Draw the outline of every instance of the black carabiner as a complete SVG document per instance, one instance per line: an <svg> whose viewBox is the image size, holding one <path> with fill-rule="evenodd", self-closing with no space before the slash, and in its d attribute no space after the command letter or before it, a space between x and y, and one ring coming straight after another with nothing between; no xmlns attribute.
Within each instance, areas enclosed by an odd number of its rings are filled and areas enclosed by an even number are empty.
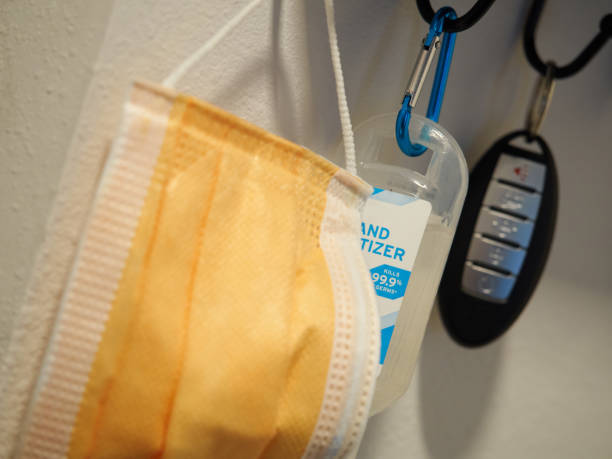
<svg viewBox="0 0 612 459"><path fill-rule="evenodd" d="M455 19L445 21L442 32L455 33L463 31L473 26L488 10L491 7L495 0L477 0L473 7L465 14ZM427 23L431 23L435 13L431 5L429 0L418 0L416 1L420 14Z"/></svg>
<svg viewBox="0 0 612 459"><path fill-rule="evenodd" d="M601 19L600 26L600 30L579 55L566 65L559 67L554 67L553 78L564 78L572 76L581 70L594 56L612 36L612 14L607 14ZM534 0L529 12L524 31L524 50L527 58L532 67L542 75L545 75L547 71L547 63L543 62L536 50L535 45L535 31L546 0Z"/></svg>

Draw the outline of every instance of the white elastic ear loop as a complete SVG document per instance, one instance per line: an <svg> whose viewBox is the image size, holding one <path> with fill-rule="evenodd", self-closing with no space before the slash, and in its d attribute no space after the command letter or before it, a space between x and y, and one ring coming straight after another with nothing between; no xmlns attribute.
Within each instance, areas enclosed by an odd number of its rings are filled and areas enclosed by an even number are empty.
<svg viewBox="0 0 612 459"><path fill-rule="evenodd" d="M342 130L345 155L345 168L349 172L357 176L356 163L356 155L355 150L354 137L346 95L342 68L335 24L335 17L333 0L324 0L328 30L331 57L336 83L336 88L340 118Z"/></svg>
<svg viewBox="0 0 612 459"><path fill-rule="evenodd" d="M351 173L356 175L356 162L354 138L346 96L342 69L335 25L333 0L325 0L325 6L331 55L335 78L339 112L342 129L345 154L345 168ZM174 88L177 82L201 59L210 51L247 17L251 11L259 5L263 0L253 0L209 39L198 49L173 70L169 76L164 79L163 85Z"/></svg>
<svg viewBox="0 0 612 459"><path fill-rule="evenodd" d="M191 68L195 64L217 45L230 32L244 20L249 13L260 4L264 0L253 0L234 17L229 21L209 39L197 50L172 71L172 73L163 81L163 85L174 88L176 84Z"/></svg>

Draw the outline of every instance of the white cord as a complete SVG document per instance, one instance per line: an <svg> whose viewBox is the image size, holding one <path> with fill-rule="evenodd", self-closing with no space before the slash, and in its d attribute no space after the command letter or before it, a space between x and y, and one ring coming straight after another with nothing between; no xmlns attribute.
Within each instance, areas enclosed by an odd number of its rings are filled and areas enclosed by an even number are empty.
<svg viewBox="0 0 612 459"><path fill-rule="evenodd" d="M245 19L247 15L264 0L253 0L242 10L219 30L197 50L177 67L172 72L163 82L163 85L174 88L176 84L190 69L194 65L219 43L222 39Z"/></svg>
<svg viewBox="0 0 612 459"><path fill-rule="evenodd" d="M345 154L345 169L356 176L356 161L354 137L346 95L335 24L333 0L325 0L325 6L332 62L336 83L336 87ZM191 68L220 42L229 33L245 19L253 9L257 7L263 0L253 0L210 38L197 50L172 71L170 75L163 81L163 85L174 88L176 84Z"/></svg>
<svg viewBox="0 0 612 459"><path fill-rule="evenodd" d="M335 21L334 5L333 0L324 0L327 22L332 63L335 77L339 111L342 130L345 155L345 166L346 170L357 176L356 163L356 155L355 150L354 137L346 95L342 68L336 30Z"/></svg>

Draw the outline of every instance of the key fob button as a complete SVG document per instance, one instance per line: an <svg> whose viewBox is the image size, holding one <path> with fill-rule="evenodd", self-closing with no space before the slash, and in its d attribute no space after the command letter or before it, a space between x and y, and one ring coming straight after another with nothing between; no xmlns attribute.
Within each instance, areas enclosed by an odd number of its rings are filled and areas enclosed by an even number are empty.
<svg viewBox="0 0 612 459"><path fill-rule="evenodd" d="M537 193L524 191L520 189L500 183L496 181L492 181L489 186L483 204L486 206L492 207L533 220L536 218L540 204L541 199L541 195Z"/></svg>
<svg viewBox="0 0 612 459"><path fill-rule="evenodd" d="M467 293L485 300L500 303L505 303L509 296L515 281L515 276L507 275L474 264L468 260L464 267L462 282L462 290Z"/></svg>
<svg viewBox="0 0 612 459"><path fill-rule="evenodd" d="M503 241L518 245L524 248L528 247L533 230L533 222L522 220L484 207L480 210L480 214L476 225L475 232L481 234L488 235Z"/></svg>
<svg viewBox="0 0 612 459"><path fill-rule="evenodd" d="M522 266L526 252L520 248L515 248L484 237L476 233L472 239L468 253L467 260L474 261L501 270L506 271L514 275L518 274Z"/></svg>
<svg viewBox="0 0 612 459"><path fill-rule="evenodd" d="M501 154L496 167L493 173L493 178L522 186L541 192L544 186L546 171L546 165L523 158L506 154Z"/></svg>

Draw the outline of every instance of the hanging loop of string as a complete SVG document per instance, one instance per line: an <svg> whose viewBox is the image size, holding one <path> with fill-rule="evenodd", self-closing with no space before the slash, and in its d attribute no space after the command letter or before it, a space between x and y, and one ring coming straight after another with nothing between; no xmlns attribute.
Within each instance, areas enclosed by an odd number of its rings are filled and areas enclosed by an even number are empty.
<svg viewBox="0 0 612 459"><path fill-rule="evenodd" d="M579 55L566 65L559 67L554 66L553 73L553 78L566 78L574 75L583 69L612 36L612 14L607 14L602 19L600 23L600 30ZM523 43L526 56L532 67L542 75L549 71L548 66L540 57L535 46L535 34L538 22L545 4L545 0L534 0L530 9L524 31Z"/></svg>
<svg viewBox="0 0 612 459"><path fill-rule="evenodd" d="M345 154L345 168L349 172L357 176L354 136L347 100L343 72L341 62L335 23L335 13L333 0L324 0L327 23L332 64L336 82L336 88L343 139Z"/></svg>
<svg viewBox="0 0 612 459"><path fill-rule="evenodd" d="M445 21L442 31L449 33L456 33L464 31L471 27L482 18L492 5L495 0L477 0L470 10L462 16ZM431 5L430 0L417 0L417 6L420 13L423 18L427 23L431 23L434 18L435 12Z"/></svg>
<svg viewBox="0 0 612 459"><path fill-rule="evenodd" d="M351 174L356 174L356 160L354 138L346 96L335 25L333 0L325 0L325 7L329 37L330 49L336 84L338 102L345 152L345 167ZM231 19L199 48L189 56L172 71L163 81L164 86L173 88L197 62L203 58L213 49L257 7L264 0L253 0L238 13Z"/></svg>

